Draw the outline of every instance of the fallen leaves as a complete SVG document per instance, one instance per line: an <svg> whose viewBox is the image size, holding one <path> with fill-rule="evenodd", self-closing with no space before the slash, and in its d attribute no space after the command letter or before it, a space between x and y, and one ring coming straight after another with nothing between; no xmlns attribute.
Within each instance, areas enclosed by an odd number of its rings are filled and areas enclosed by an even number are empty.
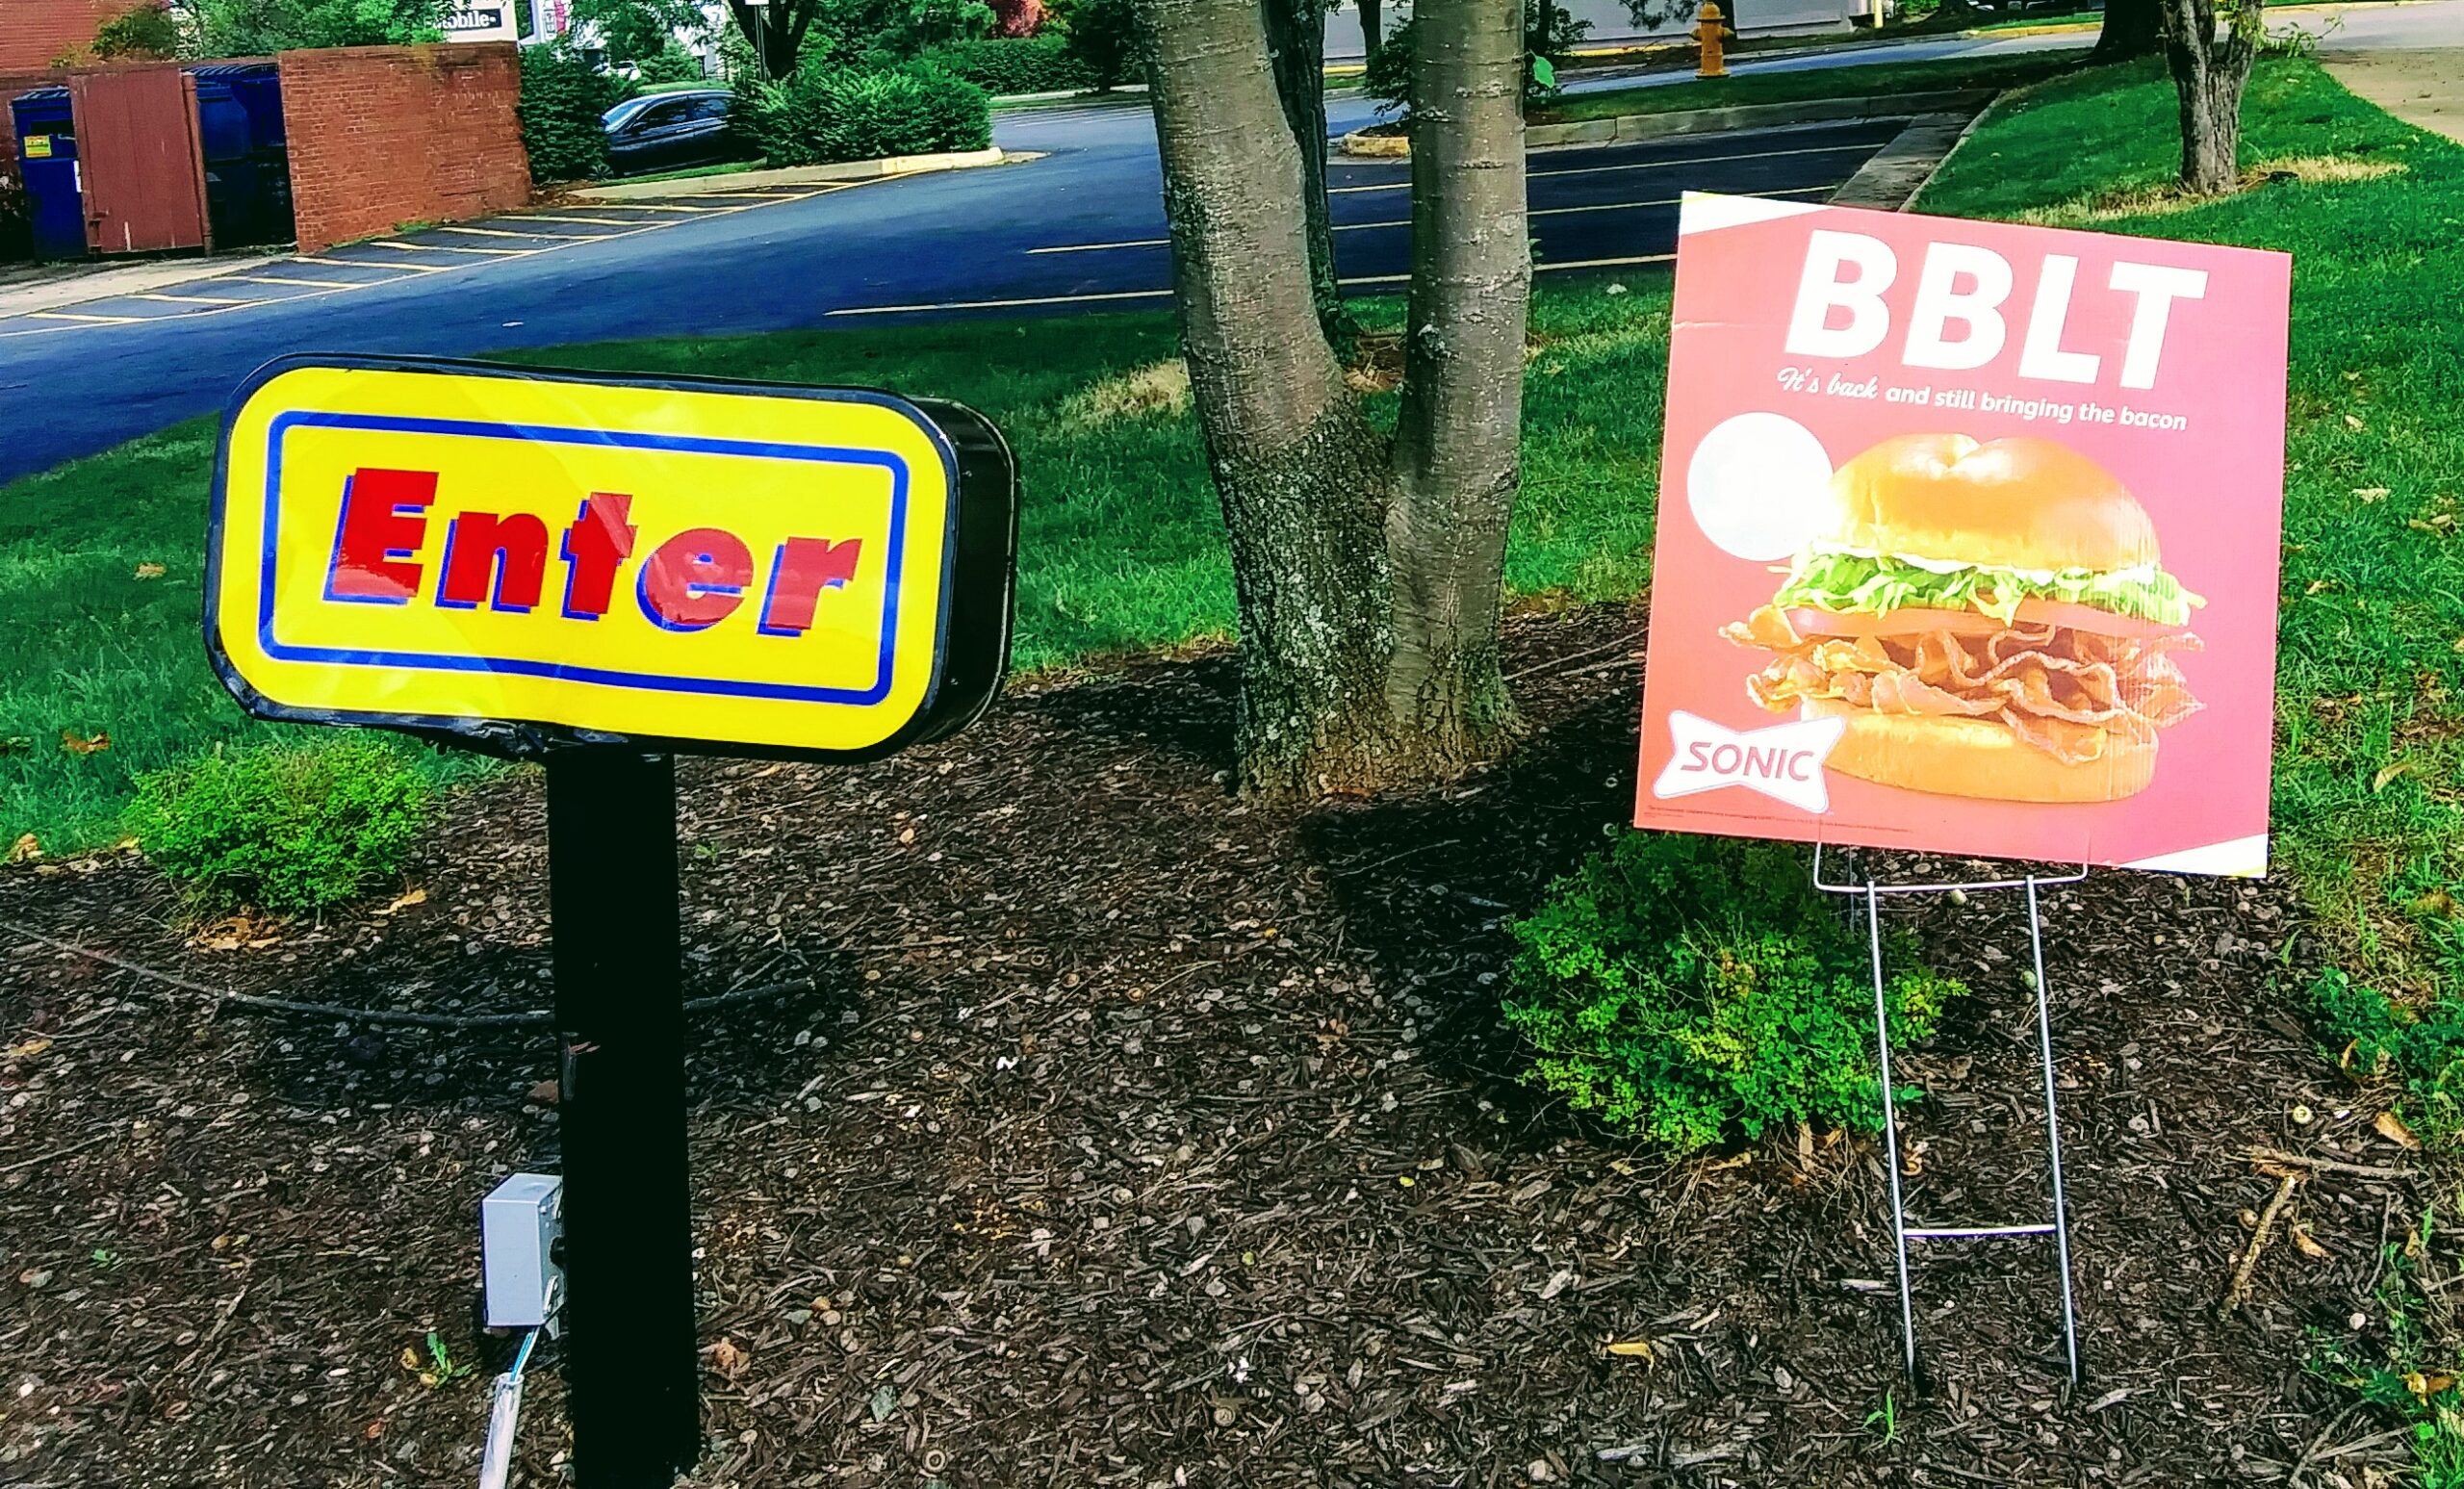
<svg viewBox="0 0 2464 1489"><path fill-rule="evenodd" d="M38 1037L31 1039L6 1048L0 1055L10 1060L30 1059L40 1055L51 1047L52 1040Z"/></svg>
<svg viewBox="0 0 2464 1489"><path fill-rule="evenodd" d="M2379 1113L2374 1123L2374 1128L2380 1136L2409 1151L2419 1151L2422 1146L2420 1140L2393 1111Z"/></svg>
<svg viewBox="0 0 2464 1489"><path fill-rule="evenodd" d="M159 562L139 562L135 567L133 578L139 580L148 580L163 578L166 573L166 566Z"/></svg>
<svg viewBox="0 0 2464 1489"><path fill-rule="evenodd" d="M108 731L101 731L90 736L83 736L73 731L64 730L61 733L62 750L74 755L88 756L108 751L111 747L111 737Z"/></svg>
<svg viewBox="0 0 2464 1489"><path fill-rule="evenodd" d="M1613 1340L1605 1346L1606 1353L1612 1356L1640 1359L1647 1364L1656 1364L1656 1352L1649 1339L1636 1338L1628 1340Z"/></svg>
<svg viewBox="0 0 2464 1489"><path fill-rule="evenodd" d="M37 835L32 833L24 833L17 838L8 852L5 861L10 864L18 864L39 860L43 855Z"/></svg>
<svg viewBox="0 0 2464 1489"><path fill-rule="evenodd" d="M391 915L403 910L424 904L427 898L425 888L413 888L398 896L373 913L379 916Z"/></svg>
<svg viewBox="0 0 2464 1489"><path fill-rule="evenodd" d="M707 1349L714 1370L723 1377L732 1380L739 1376L750 1362L750 1354L729 1338L722 1338Z"/></svg>

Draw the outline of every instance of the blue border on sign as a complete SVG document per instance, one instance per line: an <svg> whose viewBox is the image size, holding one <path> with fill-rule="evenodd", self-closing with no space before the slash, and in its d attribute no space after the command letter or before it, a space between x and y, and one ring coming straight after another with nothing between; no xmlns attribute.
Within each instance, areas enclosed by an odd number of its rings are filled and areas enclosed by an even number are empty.
<svg viewBox="0 0 2464 1489"><path fill-rule="evenodd" d="M295 410L276 416L269 425L261 561L258 639L264 653L274 659L452 672L490 672L655 691L867 706L883 702L891 688L911 474L906 460L886 451L777 442L666 435L526 424ZM336 428L581 445L870 466L888 471L892 483L886 578L876 680L862 690L663 675L508 658L295 646L277 641L273 633L273 605L282 450L285 436L295 427Z"/></svg>

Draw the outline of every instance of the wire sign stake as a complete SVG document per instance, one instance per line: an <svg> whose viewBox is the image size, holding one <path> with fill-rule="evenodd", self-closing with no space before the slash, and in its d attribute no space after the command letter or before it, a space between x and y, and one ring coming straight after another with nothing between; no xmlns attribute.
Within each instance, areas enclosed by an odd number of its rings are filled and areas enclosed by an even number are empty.
<svg viewBox="0 0 2464 1489"><path fill-rule="evenodd" d="M1885 1163L1888 1180L1906 1372L1912 1380L1918 1377L1918 1356L1910 1274L1910 1243L2051 1236L2062 1302L2064 1341L2068 1381L2076 1386L2080 1375L2075 1299L2071 1272L2039 887L2081 882L2087 869L2069 875L1962 883L1883 884L1868 877L1861 883L1831 883L1822 877L1822 844L1815 844L1812 880L1821 890L1863 899L1877 1020L1879 1071L1885 1118ZM1902 1188L1880 909L1884 895L1994 891L2024 890L2027 906L2047 1144L2051 1220L2040 1223L1926 1226L1910 1225Z"/></svg>

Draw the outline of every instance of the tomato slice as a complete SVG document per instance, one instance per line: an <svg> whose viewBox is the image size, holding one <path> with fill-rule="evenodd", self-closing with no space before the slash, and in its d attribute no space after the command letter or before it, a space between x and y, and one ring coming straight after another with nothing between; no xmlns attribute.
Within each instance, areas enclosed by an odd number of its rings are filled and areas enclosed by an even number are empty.
<svg viewBox="0 0 2464 1489"><path fill-rule="evenodd" d="M2021 602L2010 626L1982 612L1906 606L1880 614L1845 613L1808 608L1790 608L1784 612L1788 624L1801 636L1866 637L1940 631L1960 635L1989 635L2019 626L2062 628L2127 639L2146 640L2185 633L2188 629L2132 617L2084 604L2031 598Z"/></svg>

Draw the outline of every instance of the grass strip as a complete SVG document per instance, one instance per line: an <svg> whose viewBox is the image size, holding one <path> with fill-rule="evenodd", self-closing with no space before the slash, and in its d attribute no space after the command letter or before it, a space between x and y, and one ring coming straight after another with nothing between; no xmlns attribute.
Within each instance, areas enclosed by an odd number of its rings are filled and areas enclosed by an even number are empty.
<svg viewBox="0 0 2464 1489"><path fill-rule="evenodd" d="M1018 451L1024 481L1016 666L1062 668L1114 654L1181 646L1228 636L1235 618L1224 537L1168 316L1144 314L1016 321L982 320L721 339L682 339L564 348L524 360L592 369L878 386L962 399L1001 423ZM115 841L135 776L232 742L298 732L245 720L208 671L200 638L203 531L214 449L214 422L199 419L0 489L0 649L13 662L0 677L0 846L29 832L53 855ZM1637 592L1647 572L1665 372L1668 275L1653 270L1625 295L1603 286L1542 292L1532 321L1544 347L1530 368L1523 497L1506 565L1514 592L1597 600ZM1370 301L1367 314L1393 322L1400 306Z"/></svg>

